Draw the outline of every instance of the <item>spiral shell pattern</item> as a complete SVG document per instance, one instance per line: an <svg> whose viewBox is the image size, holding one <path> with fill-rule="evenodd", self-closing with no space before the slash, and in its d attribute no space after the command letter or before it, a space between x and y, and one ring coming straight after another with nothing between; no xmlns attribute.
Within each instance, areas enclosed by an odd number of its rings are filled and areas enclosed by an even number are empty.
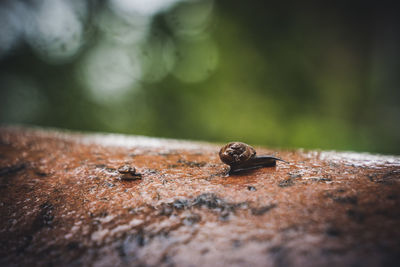
<svg viewBox="0 0 400 267"><path fill-rule="evenodd" d="M256 155L256 152L254 148L244 143L240 142L231 142L224 146L223 146L219 152L219 156L221 160L221 161L228 165L233 166L241 165Z"/></svg>

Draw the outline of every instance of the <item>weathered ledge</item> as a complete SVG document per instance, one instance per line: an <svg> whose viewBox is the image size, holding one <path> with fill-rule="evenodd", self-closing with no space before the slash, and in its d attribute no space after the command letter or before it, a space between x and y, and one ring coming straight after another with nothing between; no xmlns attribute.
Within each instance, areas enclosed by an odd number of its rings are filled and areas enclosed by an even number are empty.
<svg viewBox="0 0 400 267"><path fill-rule="evenodd" d="M0 266L137 266L141 265L162 266L399 266L400 260L400 157L352 153L305 151L274 151L257 147L258 153L273 154L287 160L290 164L280 163L275 167L258 169L227 177L227 167L220 162L217 154L219 147L213 144L117 135L92 135L16 127L1 127L0 133ZM119 179L118 167L125 164L133 166L143 175L141 179L127 181Z"/></svg>

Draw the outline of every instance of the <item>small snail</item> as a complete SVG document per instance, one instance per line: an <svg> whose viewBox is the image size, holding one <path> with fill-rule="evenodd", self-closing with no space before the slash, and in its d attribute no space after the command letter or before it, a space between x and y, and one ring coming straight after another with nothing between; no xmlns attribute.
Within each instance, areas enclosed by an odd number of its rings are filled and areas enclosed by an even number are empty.
<svg viewBox="0 0 400 267"><path fill-rule="evenodd" d="M237 172L243 170L264 167L271 167L276 165L276 160L285 161L270 155L257 156L254 148L244 143L240 142L231 142L221 148L219 152L219 156L222 162L230 166L230 173Z"/></svg>
<svg viewBox="0 0 400 267"><path fill-rule="evenodd" d="M130 180L141 179L141 174L136 172L136 171L135 167L132 167L128 165L124 165L118 168L118 172L121 174L120 179L125 180Z"/></svg>

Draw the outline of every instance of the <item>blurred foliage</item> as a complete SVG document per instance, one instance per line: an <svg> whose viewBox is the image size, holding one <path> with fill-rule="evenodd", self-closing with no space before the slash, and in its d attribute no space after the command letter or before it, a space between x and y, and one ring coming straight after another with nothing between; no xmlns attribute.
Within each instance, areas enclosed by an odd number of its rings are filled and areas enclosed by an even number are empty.
<svg viewBox="0 0 400 267"><path fill-rule="evenodd" d="M135 0L85 1L49 0L13 1L0 2L0 123L22 123L90 131L100 131L224 142L234 140L273 147L290 148L298 147L328 149L365 151L400 154L400 76L398 72L400 61L400 25L396 6L383 2L353 1L272 3L267 1L187 0Z"/></svg>

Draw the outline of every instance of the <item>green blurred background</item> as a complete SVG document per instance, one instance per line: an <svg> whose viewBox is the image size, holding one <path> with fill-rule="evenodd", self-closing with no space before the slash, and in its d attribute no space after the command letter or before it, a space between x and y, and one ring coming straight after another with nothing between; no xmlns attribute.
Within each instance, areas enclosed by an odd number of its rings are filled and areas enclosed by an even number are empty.
<svg viewBox="0 0 400 267"><path fill-rule="evenodd" d="M288 1L277 3L267 1L119 0L100 1L66 0L39 0L21 1L0 1L0 122L40 125L87 131L97 131L223 142L235 140L277 148L312 148L363 151L400 154L400 72L400 26L397 6L384 1Z"/></svg>

